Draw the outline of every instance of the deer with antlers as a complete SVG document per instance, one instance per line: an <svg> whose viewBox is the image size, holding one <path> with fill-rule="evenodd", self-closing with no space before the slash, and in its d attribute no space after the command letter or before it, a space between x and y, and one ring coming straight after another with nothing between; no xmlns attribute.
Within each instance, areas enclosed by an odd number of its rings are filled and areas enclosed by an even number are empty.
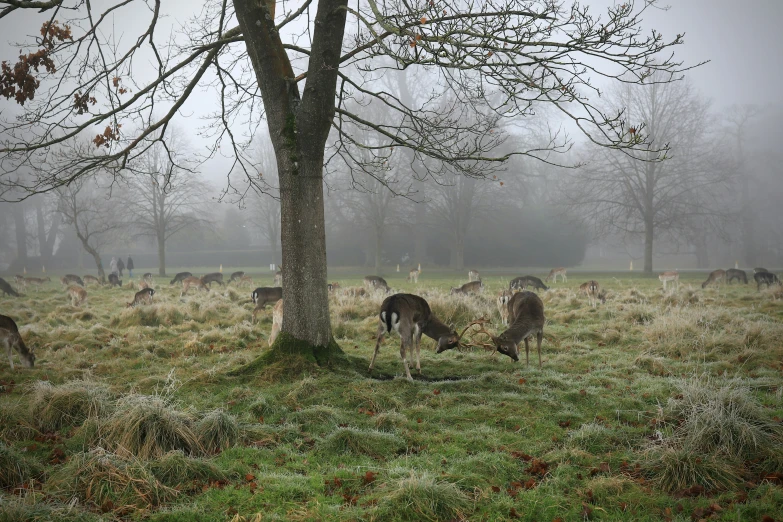
<svg viewBox="0 0 783 522"><path fill-rule="evenodd" d="M418 296L410 294L394 294L383 301L379 314L379 322L376 345L369 367L371 373L381 344L385 335L393 330L399 334L401 339L400 353L407 379L413 381L410 370L413 360L414 350L416 353L416 370L421 374L420 361L420 342L423 334L437 341L437 353L459 346L460 338L452 326L447 326L435 316L426 300Z"/></svg>
<svg viewBox="0 0 783 522"><path fill-rule="evenodd" d="M472 343L469 345L492 349L508 356L516 362L519 358L518 344L524 339L526 351L526 364L529 365L529 337L535 334L539 359L539 367L542 367L541 354L541 346L545 321L543 303L536 293L528 291L521 291L513 296L508 304L510 326L498 336L495 336L484 328L483 324L488 321L482 319L471 323L470 327L478 323L481 329L473 331L473 337L478 334L486 334L492 343Z"/></svg>

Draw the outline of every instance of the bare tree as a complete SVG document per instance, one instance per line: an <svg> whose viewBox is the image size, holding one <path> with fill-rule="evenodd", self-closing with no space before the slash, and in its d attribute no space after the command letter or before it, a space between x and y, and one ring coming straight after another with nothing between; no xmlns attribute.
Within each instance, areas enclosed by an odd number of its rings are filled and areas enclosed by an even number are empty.
<svg viewBox="0 0 783 522"><path fill-rule="evenodd" d="M209 219L204 218L204 207L209 187L200 178L198 174L180 166L189 163L179 158L188 152L181 136L171 139L167 148L160 141L146 150L144 154L136 159L132 168L136 175L126 177L128 185L120 194L126 222L132 234L137 237L152 237L156 242L158 251L159 275L166 276L166 243L172 237L184 231L210 225Z"/></svg>
<svg viewBox="0 0 783 522"><path fill-rule="evenodd" d="M0 159L10 168L36 163L39 153L99 126L104 130L92 139L101 154L77 156L55 168L40 171L34 182L22 185L29 191L42 191L63 185L102 167L122 177L126 166L149 147L149 137L165 141L165 129L197 87L211 80L221 96L214 120L215 152L227 138L253 187L261 185L236 131L244 121L251 136L263 111L275 151L280 181L282 256L287 273L284 320L277 345L297 338L299 349L325 363L336 349L331 333L327 292L323 192L324 160L339 156L350 161L361 132L372 132L385 139L371 163L360 167L368 176L393 147L406 148L460 173L474 173L480 165L509 158L490 154L499 143L491 128L463 118L493 91L500 101L490 109L502 118L532 116L539 104L552 104L596 142L616 148L636 148L642 140L629 141L619 114L603 113L590 99L598 92L593 81L600 76L615 80L624 72L623 81L641 82L658 69L676 75L681 68L671 57L670 48L682 42L680 34L668 42L657 32L642 36L640 25L645 10L656 7L655 0L617 4L598 17L581 4L568 5L550 0L503 0L491 3L369 0L350 7L347 0L305 0L276 17L274 0L211 1L168 49L159 47L158 24L161 2L119 1L100 8L83 0L50 0L36 49L0 72L0 93L24 105L25 118L3 122L0 131L10 137L0 145ZM371 79L403 68L419 68L429 73L432 94L428 101L409 106L386 91L373 89ZM114 39L110 21L130 11L137 21L147 8L149 23L138 38ZM347 99L374 100L396 113L393 125L368 119L358 102L356 113L346 108ZM137 58L146 51L158 69L148 82L130 75ZM0 17L11 17L19 10L40 8L40 2L0 0ZM545 158L548 150L519 150L514 153ZM454 102L445 106L437 100L445 92L454 94ZM164 115L154 115L161 102L169 109ZM18 184L8 175L3 180L8 187Z"/></svg>
<svg viewBox="0 0 783 522"><path fill-rule="evenodd" d="M73 226L77 236L83 247L94 259L101 281L105 280L105 273L99 252L112 241L113 236L123 227L119 214L115 211L115 203L110 200L108 191L97 183L97 179L80 177L67 186L58 188L58 211L62 214L64 223Z"/></svg>
<svg viewBox="0 0 783 522"><path fill-rule="evenodd" d="M653 141L640 158L615 150L594 148L588 165L573 172L565 184L564 194L568 205L579 208L583 215L599 234L621 233L627 237L642 237L644 241L644 272L651 273L653 269L654 240L665 238L674 241L682 240L696 221L705 229L711 224L717 229L727 210L719 203L730 181L730 171L722 160L719 137L713 132L708 110L710 105L685 81L666 84L658 83L642 86L625 86L611 93L609 102L615 107L627 107L628 117L643 124L644 130ZM671 154L653 148L660 143L671 144ZM638 131L632 127L631 135Z"/></svg>

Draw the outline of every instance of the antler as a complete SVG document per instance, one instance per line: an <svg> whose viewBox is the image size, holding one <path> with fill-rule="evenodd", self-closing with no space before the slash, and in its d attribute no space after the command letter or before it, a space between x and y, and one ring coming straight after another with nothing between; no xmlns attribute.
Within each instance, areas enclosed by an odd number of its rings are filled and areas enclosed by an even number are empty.
<svg viewBox="0 0 783 522"><path fill-rule="evenodd" d="M463 331L459 337L460 343L463 347L479 347L495 351L496 348L494 343L482 342L484 343L478 343L474 342L475 335L482 334L487 335L490 339L494 340L494 336L485 329L483 325L491 322L486 318L481 318L470 323ZM461 340L466 332L475 325L479 325L481 327L477 330L472 330L471 343L462 343Z"/></svg>

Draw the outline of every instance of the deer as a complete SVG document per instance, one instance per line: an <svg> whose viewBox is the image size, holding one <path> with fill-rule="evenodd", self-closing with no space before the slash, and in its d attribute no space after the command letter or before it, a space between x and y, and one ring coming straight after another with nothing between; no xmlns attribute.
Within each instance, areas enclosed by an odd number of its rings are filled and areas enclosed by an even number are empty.
<svg viewBox="0 0 783 522"><path fill-rule="evenodd" d="M276 303L273 309L273 315L272 326L269 337L268 342L270 347L275 341L279 333L282 326L283 314L283 299L279 299Z"/></svg>
<svg viewBox="0 0 783 522"><path fill-rule="evenodd" d="M236 271L231 274L229 280L227 284L231 284L234 281L239 281L245 276L245 272L243 271Z"/></svg>
<svg viewBox="0 0 783 522"><path fill-rule="evenodd" d="M82 279L77 275L71 274L67 274L60 279L61 283L66 287L71 286L69 285L75 284L84 287L85 285Z"/></svg>
<svg viewBox="0 0 783 522"><path fill-rule="evenodd" d="M779 279L774 273L768 272L758 272L754 274L754 279L757 284L757 291L760 291L762 285L766 285L768 289L772 284L782 285Z"/></svg>
<svg viewBox="0 0 783 522"><path fill-rule="evenodd" d="M143 274L142 279L148 282L152 283L154 279L153 276L153 274L148 272Z"/></svg>
<svg viewBox="0 0 783 522"><path fill-rule="evenodd" d="M470 269L468 274L469 280L469 282L473 282L480 281L481 279L479 271L474 269Z"/></svg>
<svg viewBox="0 0 783 522"><path fill-rule="evenodd" d="M40 286L47 282L51 282L51 278L47 276L47 277L43 278L31 277L25 277L22 284L26 287L28 285Z"/></svg>
<svg viewBox="0 0 783 522"><path fill-rule="evenodd" d="M144 279L140 279L138 285L139 292L140 291L147 289L152 289L153 287L151 282Z"/></svg>
<svg viewBox="0 0 783 522"><path fill-rule="evenodd" d="M563 267L559 267L551 270L548 275L545 279L546 283L552 280L553 284L557 282L557 276L561 276L563 282L567 282L567 276L566 278L567 269Z"/></svg>
<svg viewBox="0 0 783 522"><path fill-rule="evenodd" d="M174 278L169 282L170 286L175 284L176 283L184 281L187 277L191 277L194 275L190 272L181 272L176 274Z"/></svg>
<svg viewBox="0 0 783 522"><path fill-rule="evenodd" d="M100 281L97 277L90 275L84 275L82 279L84 280L85 286L89 284L101 285Z"/></svg>
<svg viewBox="0 0 783 522"><path fill-rule="evenodd" d="M761 267L757 267L752 270L754 270L754 274L757 273L765 272L769 272L770 271L765 268Z"/></svg>
<svg viewBox="0 0 783 522"><path fill-rule="evenodd" d="M340 283L338 282L333 282L328 284L327 285L327 289L329 293L333 293L337 290L340 289Z"/></svg>
<svg viewBox="0 0 783 522"><path fill-rule="evenodd" d="M23 340L16 324L12 318L4 315L0 315L0 345L4 345L12 372L15 369L13 359L13 350L17 351L23 366L30 368L34 367L34 363L36 358L34 352L28 349Z"/></svg>
<svg viewBox="0 0 783 522"><path fill-rule="evenodd" d="M255 323L257 314L265 308L267 304L275 303L283 298L282 287L258 287L251 294L251 300L256 305L252 315L252 322Z"/></svg>
<svg viewBox="0 0 783 522"><path fill-rule="evenodd" d="M388 294L391 290L387 283L385 279L379 276L364 276L364 285L367 290L372 292L373 291L382 290Z"/></svg>
<svg viewBox="0 0 783 522"><path fill-rule="evenodd" d="M18 285L23 285L24 283L25 277L26 279L25 275L19 274L15 274L14 277L14 282Z"/></svg>
<svg viewBox="0 0 783 522"><path fill-rule="evenodd" d="M71 306L79 306L86 303L87 299L87 292L81 287L76 285L72 285L68 287L67 292L71 300Z"/></svg>
<svg viewBox="0 0 783 522"><path fill-rule="evenodd" d="M601 290L598 281L591 280L580 285L579 292L587 296L590 304L594 309L597 305L597 301L601 300L602 304L606 302L605 295Z"/></svg>
<svg viewBox="0 0 783 522"><path fill-rule="evenodd" d="M498 309L501 319L502 324L506 326L508 325L509 312L508 309L508 303L513 295L513 293L509 290L500 290L497 300L497 305Z"/></svg>
<svg viewBox="0 0 783 522"><path fill-rule="evenodd" d="M115 273L110 273L108 276L108 284L112 287L116 286L121 288L123 283L122 284L122 280L119 279L119 276Z"/></svg>
<svg viewBox="0 0 783 522"><path fill-rule="evenodd" d="M493 349L509 357L517 363L519 359L518 344L523 340L525 341L526 355L526 363L529 367L529 337L535 333L536 337L539 363L539 368L542 368L541 349L545 320L543 303L536 293L528 291L522 291L515 294L508 303L510 326L498 336L495 336L481 327L475 334L486 334L491 340L491 344L481 344L480 346Z"/></svg>
<svg viewBox="0 0 783 522"><path fill-rule="evenodd" d="M414 350L416 354L416 369L421 375L420 358L420 346L421 336L425 335L437 341L437 354L459 345L460 338L457 334L453 326L447 326L433 314L426 300L416 295L399 293L386 297L383 302L379 314L379 323L375 348L368 371L372 372L376 358L379 352L381 343L386 333L391 334L392 330L398 333L401 339L400 353L407 379L413 382L408 361L412 365Z"/></svg>
<svg viewBox="0 0 783 522"><path fill-rule="evenodd" d="M462 286L450 289L450 295L462 295L475 294L477 295L483 292L484 287L482 281L474 281L463 284Z"/></svg>
<svg viewBox="0 0 783 522"><path fill-rule="evenodd" d="M421 272L421 268L414 268L409 271L409 275L406 281L409 282L416 284L418 283L418 279Z"/></svg>
<svg viewBox="0 0 783 522"><path fill-rule="evenodd" d="M276 287L282 287L283 280L283 276L282 267L280 267L276 272L274 277L273 286Z"/></svg>
<svg viewBox="0 0 783 522"><path fill-rule="evenodd" d="M183 279L182 282L183 287L181 293L180 297L186 295L191 286L192 286L205 291L208 291L208 289L201 278L191 276Z"/></svg>
<svg viewBox="0 0 783 522"><path fill-rule="evenodd" d="M731 284L733 280L737 280L742 283L748 284L748 280L746 272L743 270L733 268L729 268L731 269L726 270L726 280L727 284Z"/></svg>
<svg viewBox="0 0 783 522"><path fill-rule="evenodd" d="M721 269L717 269L719 270L712 271L708 276L707 280L702 283L701 287L703 289L710 284L718 284L725 280L726 275L726 271Z"/></svg>
<svg viewBox="0 0 783 522"><path fill-rule="evenodd" d="M240 286L246 286L244 285L252 286L253 282L253 278L251 276L247 275L243 275L236 281L238 281L237 285Z"/></svg>
<svg viewBox="0 0 783 522"><path fill-rule="evenodd" d="M362 287L347 287L342 292L343 295L353 297L363 297L367 295L366 289Z"/></svg>
<svg viewBox="0 0 783 522"><path fill-rule="evenodd" d="M549 289L540 279L534 276L527 275L518 277L511 280L509 284L509 290L514 291L524 290L531 287L545 291Z"/></svg>
<svg viewBox="0 0 783 522"><path fill-rule="evenodd" d="M223 274L219 272L211 273L204 275L201 279L204 285L207 285L211 290L211 285L213 282L217 283L221 286L225 286L223 279Z"/></svg>
<svg viewBox="0 0 783 522"><path fill-rule="evenodd" d="M659 279L663 284L663 288L665 292L667 286L667 282L673 282L678 290L679 282L679 275L677 271L667 271L659 274Z"/></svg>
<svg viewBox="0 0 783 522"><path fill-rule="evenodd" d="M16 297L20 297L20 295L17 291L13 289L9 283L2 278L0 278L0 291L2 291L4 295L8 295Z"/></svg>
<svg viewBox="0 0 783 522"><path fill-rule="evenodd" d="M134 300L127 304L127 308L132 308L138 305L143 304L152 304L153 298L154 293L155 295L155 290L151 288L145 288L135 293Z"/></svg>

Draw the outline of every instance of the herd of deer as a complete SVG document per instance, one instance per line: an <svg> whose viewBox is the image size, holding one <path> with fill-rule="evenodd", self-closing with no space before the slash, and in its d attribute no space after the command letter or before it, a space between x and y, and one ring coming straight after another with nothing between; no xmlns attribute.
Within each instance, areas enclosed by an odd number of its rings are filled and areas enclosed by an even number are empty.
<svg viewBox="0 0 783 522"><path fill-rule="evenodd" d="M535 333L540 366L544 321L544 309L542 299L526 289L549 290L543 282L567 281L567 268L554 268L544 280L529 275L512 278L507 289L501 290L496 299L498 311L505 330L497 337L483 327L489 321L484 318L472 322L458 335L453 324L447 326L436 317L425 299L414 294L398 293L386 297L381 306L375 348L369 367L372 371L384 335L396 331L401 339L400 353L407 378L412 379L410 372L415 354L417 370L420 374L420 341L423 334L437 341L436 353L440 353L461 346L478 346L505 354L515 361L519 360L519 343L525 341L526 359L529 365L529 340ZM251 300L255 305L251 319L256 323L257 315L269 304L274 304L269 344L273 344L282 326L283 310L282 268L275 273L274 287L257 287L251 294ZM0 344L4 344L13 370L12 352L18 352L25 366L32 367L35 359L34 353L25 346L14 321L9 317L0 315ZM342 288L338 282L329 283L327 289L329 293L352 297L361 297L378 292L389 294L392 290L385 279L379 276L365 276L363 287ZM59 280L66 288L73 306L85 305L87 298L86 285L104 285L97 277L68 274ZM217 272L196 277L190 272L179 272L168 284L182 283L181 297L187 294L191 286L208 292L213 282L225 287L222 273ZM736 269L712 271L701 287L724 282L728 284L735 280L747 284L749 279L744 271ZM138 284L139 289L128 307L152 303L154 294L152 273L145 273ZM450 295L477 295L483 293L484 285L477 270L469 270L469 283L450 289ZM579 293L587 297L590 306L596 307L599 301L606 303L606 295L597 281L591 280L579 285ZM763 285L781 284L777 276L763 268L755 268L754 275L758 290ZM52 279L16 275L15 282L23 288L42 285ZM667 271L658 276L665 289L670 282L678 288L679 272ZM252 284L253 279L241 271L231 273L228 283ZM479 333L488 336L488 342L466 344L461 340L470 329L472 342ZM4 279L0 278L0 291L11 296L20 296ZM407 282L418 283L421 267L410 270ZM116 274L110 274L107 285L123 286Z"/></svg>

